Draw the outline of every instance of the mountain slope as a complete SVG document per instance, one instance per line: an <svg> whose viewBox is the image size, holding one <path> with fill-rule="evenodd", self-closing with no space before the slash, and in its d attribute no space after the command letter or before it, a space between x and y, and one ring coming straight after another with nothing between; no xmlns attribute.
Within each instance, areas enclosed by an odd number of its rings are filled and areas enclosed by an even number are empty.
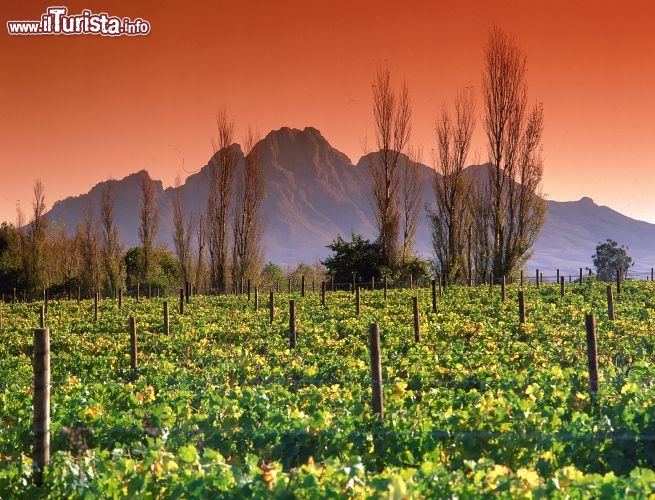
<svg viewBox="0 0 655 500"><path fill-rule="evenodd" d="M280 264L293 266L300 261L311 263L328 255L327 245L339 234L348 240L352 231L362 234L367 238L375 238L375 224L370 201L369 175L367 165L369 157L362 157L355 166L348 157L331 146L318 130L308 127L303 130L284 128L271 132L255 146L262 160L266 178L267 197L262 205L266 224L263 247L267 259ZM591 257L598 242L611 238L629 247L629 253L637 262L635 269L645 270L655 266L655 225L628 218L606 207L600 207L587 197L578 201L566 202L548 201L548 216L527 267L551 274L558 268L567 273L576 273L579 267L592 266ZM138 245L138 228L141 181L146 172L142 171L120 180L105 181L113 184L116 197L116 218L121 239L127 248ZM83 219L90 199L97 214L105 182L94 187L85 195L65 199L55 204L49 214L49 219L63 222L72 235L78 221ZM208 194L209 168L207 164L196 173L189 176L181 188L187 215L205 213ZM163 189L161 181L154 181L160 219L157 242L172 248L172 205L176 188ZM423 207L420 214L415 249L425 257L432 257L431 234L426 211ZM434 205L432 187L435 171L422 165L424 205ZM483 166L473 166L467 171L472 175L484 175ZM243 152L235 145L239 162L243 162Z"/></svg>

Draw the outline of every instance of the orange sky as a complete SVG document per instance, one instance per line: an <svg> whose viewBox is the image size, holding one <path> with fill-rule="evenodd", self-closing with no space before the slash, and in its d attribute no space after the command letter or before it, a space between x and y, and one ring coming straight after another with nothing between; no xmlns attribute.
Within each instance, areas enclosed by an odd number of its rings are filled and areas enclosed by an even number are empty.
<svg viewBox="0 0 655 500"><path fill-rule="evenodd" d="M4 0L0 44L0 220L14 220L17 199L25 212L31 211L31 190L36 177L44 182L48 207L56 200L88 191L93 185L109 177L120 178L143 167L167 185L204 165L210 154L217 109L223 104L235 119L239 138L249 123L263 134L283 126L318 128L329 142L356 161L362 153L363 136L373 145L370 86L378 63L388 64L397 83L406 77L413 103L413 144L424 148L424 163L430 163L434 118L442 103L451 103L457 89L470 84L480 89L483 49L489 28L494 22L513 35L528 57L529 99L544 102L545 118L544 155L545 159L544 192L553 200L568 200L589 196L630 216L655 222L655 125L655 6L654 2L550 1L444 1L242 0L195 3L164 0L63 1L73 15L85 9L133 19L140 17L151 23L151 34L139 37L63 36L9 36L6 20L39 20L50 3ZM470 161L486 161L486 151L480 118Z"/></svg>

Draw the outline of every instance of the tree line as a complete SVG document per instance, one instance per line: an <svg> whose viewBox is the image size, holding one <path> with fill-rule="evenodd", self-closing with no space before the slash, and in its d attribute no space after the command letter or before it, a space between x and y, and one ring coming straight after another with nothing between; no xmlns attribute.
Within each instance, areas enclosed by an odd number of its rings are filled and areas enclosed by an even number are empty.
<svg viewBox="0 0 655 500"><path fill-rule="evenodd" d="M452 110L445 105L435 120L435 146L432 160L435 173L433 182L434 208L429 211L435 259L434 270L445 283L486 282L491 275L497 283L502 277L511 278L524 264L545 220L546 204L540 194L543 169L541 146L543 131L543 108L541 103L529 105L526 78L527 58L511 36L496 27L490 30L485 49L481 91L482 103L482 125L487 139L488 163L472 174L465 171L476 121L476 101L474 88L467 87L457 93ZM406 82L397 91L392 87L390 69L379 67L373 85L373 110L376 144L380 153L368 156L373 208L377 229L376 251L380 257L379 267L401 275L408 262L416 259L412 252L418 211L423 201L418 166L421 154L409 146L411 130L411 102ZM353 235L353 248L369 242L360 241ZM339 247L344 241L335 240L333 246Z"/></svg>
<svg viewBox="0 0 655 500"><path fill-rule="evenodd" d="M527 58L513 38L498 28L491 28L483 54L484 67L481 86L482 124L487 141L488 163L472 173L465 170L477 119L476 91L468 86L456 94L452 108L444 105L435 120L435 142L432 155L434 204L429 213L434 251L432 267L414 253L414 240L423 203L422 150L410 145L412 106L407 83L395 90L389 68L379 67L372 85L376 153L367 155L371 200L377 231L374 243L354 234L350 244L339 236L328 246L333 254L314 270L318 279L326 271L342 282L353 275L404 281L409 277L437 273L445 283L471 283L513 276L525 262L543 224L547 208L540 192L543 170L541 143L543 132L543 109L540 103L529 105L526 77ZM66 228L48 222L45 211L45 189L40 180L35 183L29 222L19 208L15 225L3 223L0 229L0 287L5 294L14 287L36 293L44 287L84 287L87 295L99 290L112 295L121 287L138 283L160 286L191 282L199 289L227 293L246 280L256 284L277 273L271 262L265 267L261 243L265 227L260 207L267 193L257 134L249 127L243 139L243 162L235 138L235 124L223 107L216 115L217 132L208 171L209 193L205 210L187 214L181 182L178 176L173 202L173 251L155 246L159 220L154 183L147 173L142 177L139 217L139 247L124 250L114 218L115 202L114 181L106 182L97 212L90 201L73 237L67 237Z"/></svg>

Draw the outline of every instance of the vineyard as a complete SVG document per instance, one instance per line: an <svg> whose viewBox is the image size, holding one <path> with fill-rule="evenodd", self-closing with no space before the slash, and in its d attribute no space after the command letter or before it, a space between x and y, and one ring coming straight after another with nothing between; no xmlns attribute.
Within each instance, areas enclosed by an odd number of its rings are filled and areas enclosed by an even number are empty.
<svg viewBox="0 0 655 500"><path fill-rule="evenodd" d="M246 295L194 296L180 315L175 297L170 299L169 334L164 333L163 298L144 299L100 300L96 320L93 301L51 300L44 321L50 332L51 400L51 458L40 487L33 484L33 330L39 326L41 303L3 303L0 315L0 498L70 497L209 498L270 496L292 498L341 497L436 498L478 496L618 497L646 496L655 490L655 335L655 281L624 281L614 295L615 320L608 318L606 285L592 281L568 284L562 297L560 285L524 286L525 323L519 324L518 285L508 285L504 302L499 286L450 287L437 297L435 312L430 288L381 291L362 290L358 315L354 293L328 292L323 307L320 293L275 293L272 323L267 292L257 307ZM369 325L379 326L384 417L373 411ZM590 394L585 322L588 313L595 314L600 390ZM130 317L135 320L139 367L131 364ZM295 347L290 347L290 299L295 303ZM413 322L413 296L417 296L419 336Z"/></svg>

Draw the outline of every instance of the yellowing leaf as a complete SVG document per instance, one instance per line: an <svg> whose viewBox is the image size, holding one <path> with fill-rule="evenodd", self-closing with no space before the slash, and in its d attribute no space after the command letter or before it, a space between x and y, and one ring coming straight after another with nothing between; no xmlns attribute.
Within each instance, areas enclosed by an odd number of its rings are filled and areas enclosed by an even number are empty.
<svg viewBox="0 0 655 500"><path fill-rule="evenodd" d="M533 488L539 486L541 481L540 477L536 471L522 468L517 471L517 476L525 482L527 486Z"/></svg>

